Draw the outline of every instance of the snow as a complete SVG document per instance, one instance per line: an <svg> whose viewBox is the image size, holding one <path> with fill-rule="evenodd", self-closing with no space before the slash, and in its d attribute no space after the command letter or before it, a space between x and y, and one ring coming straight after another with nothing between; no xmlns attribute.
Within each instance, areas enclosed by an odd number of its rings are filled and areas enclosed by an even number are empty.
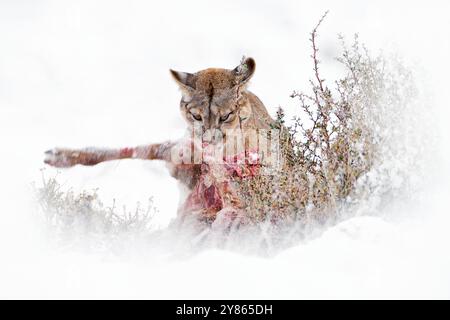
<svg viewBox="0 0 450 320"><path fill-rule="evenodd" d="M313 4L305 1L228 1L213 3L203 0L196 2L172 1L156 4L144 1L79 1L3 1L0 6L0 136L2 141L0 175L0 298L353 298L450 298L449 214L449 145L447 72L450 49L450 23L446 16L450 5L445 1L379 1L375 3L318 1ZM128 146L177 138L183 133L183 123L178 111L179 93L168 72L169 68L190 72L210 67L236 67L243 55L255 57L257 68L250 87L273 113L278 105L286 106L287 117L295 112L295 103L288 97L292 90L306 87L311 74L309 32L323 12L329 9L330 13L320 30L322 69L332 77L340 71L332 61L338 49L337 31L350 38L355 31L373 51L393 49L422 71L422 78L434 95L432 113L441 136L433 142L440 151L430 166L431 184L426 183L407 200L395 200L375 215L350 218L271 258L242 254L228 250L210 249L194 255L173 254L169 248L159 248L153 257L131 254L127 257L103 256L59 248L48 242L37 222L30 185L34 181L39 182L45 151L53 147ZM77 167L59 172L59 179L65 187L77 190L97 188L103 202L113 201L132 207L139 201L143 204L152 195L159 210L156 221L163 228L175 216L180 194L176 182L170 177L162 163L131 160L100 164L92 168ZM44 173L52 177L57 171L48 167Z"/></svg>

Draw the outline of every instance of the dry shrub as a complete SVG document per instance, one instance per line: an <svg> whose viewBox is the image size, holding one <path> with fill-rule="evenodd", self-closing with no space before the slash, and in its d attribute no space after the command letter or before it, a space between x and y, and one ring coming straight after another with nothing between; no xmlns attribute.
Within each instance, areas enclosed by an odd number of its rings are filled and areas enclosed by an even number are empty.
<svg viewBox="0 0 450 320"><path fill-rule="evenodd" d="M105 206L99 198L96 190L77 193L72 190L63 190L56 177L47 178L42 172L42 186L34 186L39 211L46 222L45 224L51 236L62 241L62 245L75 246L89 246L92 250L101 249L96 244L101 244L117 248L117 244L125 238L147 236L153 228L151 223L153 215L158 211L153 204L153 198L149 199L147 206L142 208L139 202L132 212L123 207L121 211L116 207L114 199L111 206Z"/></svg>
<svg viewBox="0 0 450 320"><path fill-rule="evenodd" d="M411 73L395 56L388 59L381 55L373 58L365 47L359 43L357 35L349 47L341 36L342 54L337 60L346 70L345 76L331 84L325 82L320 72L317 42L317 31L324 18L325 14L311 33L313 75L309 92L293 92L291 97L299 102L299 113L288 125L282 107L277 112L277 127L280 131L281 150L286 160L281 170L246 181L241 192L247 199L249 215L257 221L301 220L306 223L311 220L322 222L335 218L344 207L348 211L351 206L372 198L380 199L385 195L405 188L411 180L408 171L419 165L418 161L412 163L420 153L418 146L423 142L414 131L413 122L418 119L414 112L416 93ZM405 140L416 140L415 144Z"/></svg>

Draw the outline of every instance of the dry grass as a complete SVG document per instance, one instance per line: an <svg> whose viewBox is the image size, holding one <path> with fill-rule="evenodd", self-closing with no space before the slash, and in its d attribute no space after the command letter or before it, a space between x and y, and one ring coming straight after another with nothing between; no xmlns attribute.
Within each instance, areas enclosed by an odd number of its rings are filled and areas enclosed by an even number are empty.
<svg viewBox="0 0 450 320"><path fill-rule="evenodd" d="M157 211L153 204L152 197L144 208L138 203L133 211L128 211L125 207L118 209L113 200L111 206L105 206L99 198L96 190L77 193L71 190L63 190L56 176L47 178L42 171L42 186L34 186L36 197L40 212L45 220L49 233L56 238L62 241L64 245L88 245L96 243L101 243L113 247L126 236L134 238L148 235L153 228L151 221L152 217Z"/></svg>

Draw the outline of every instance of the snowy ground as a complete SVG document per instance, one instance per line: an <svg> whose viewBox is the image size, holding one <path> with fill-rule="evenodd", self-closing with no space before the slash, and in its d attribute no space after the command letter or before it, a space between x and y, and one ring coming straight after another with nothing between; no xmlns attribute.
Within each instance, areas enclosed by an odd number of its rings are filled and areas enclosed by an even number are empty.
<svg viewBox="0 0 450 320"><path fill-rule="evenodd" d="M448 77L450 49L450 24L447 14L450 7L447 1L378 1L370 4L359 1L317 1L313 4L299 1L221 1L166 1L158 4L146 1L5 1L0 1L0 134L2 145L0 152L0 298L108 298L450 298L449 167L450 149L448 121ZM394 203L376 217L358 217L347 220L327 230L319 237L287 250L270 259L214 249L184 258L159 256L152 259L133 256L119 259L55 249L42 234L33 217L31 183L40 179L44 151L54 146L125 146L176 138L182 133L183 124L178 114L179 93L168 72L169 68L192 72L207 67L234 67L244 54L256 58L257 71L250 87L272 111L279 105L287 106L288 112L294 112L295 104L288 98L292 90L306 87L311 74L309 32L323 12L328 9L330 14L320 31L323 67L332 76L340 71L333 66L333 59L338 53L337 32L350 37L356 31L372 50L394 50L422 70L424 82L434 94L433 110L436 128L440 129L439 150L433 164L440 174L408 203ZM175 216L178 199L177 185L159 162L122 161L102 164L93 168L78 167L59 173L64 186L77 190L97 188L104 202L114 199L130 207L152 195L160 212L155 219L163 227ZM57 171L48 167L45 174L52 175Z"/></svg>

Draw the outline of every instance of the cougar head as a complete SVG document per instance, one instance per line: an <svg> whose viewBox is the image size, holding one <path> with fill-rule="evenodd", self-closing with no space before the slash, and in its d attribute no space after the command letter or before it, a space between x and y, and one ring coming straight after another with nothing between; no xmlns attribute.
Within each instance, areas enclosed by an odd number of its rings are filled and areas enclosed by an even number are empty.
<svg viewBox="0 0 450 320"><path fill-rule="evenodd" d="M228 130L233 130L245 127L246 122L250 120L252 113L251 106L247 98L245 89L246 85L254 73L255 69L255 61L251 58L247 58L240 63L235 69L227 69L211 68L193 73L182 72L170 70L173 77L179 86L182 92L182 96L180 104L181 114L187 122L188 126L194 130L200 131L204 142L212 143L216 143L220 138L224 139Z"/></svg>

